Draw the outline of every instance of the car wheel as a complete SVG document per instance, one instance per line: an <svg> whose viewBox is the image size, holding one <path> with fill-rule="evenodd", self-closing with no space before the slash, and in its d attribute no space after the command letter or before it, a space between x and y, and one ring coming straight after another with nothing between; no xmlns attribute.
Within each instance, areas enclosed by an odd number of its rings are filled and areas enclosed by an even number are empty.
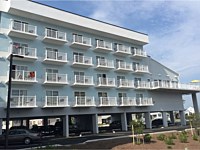
<svg viewBox="0 0 200 150"><path fill-rule="evenodd" d="M25 138L24 140L24 144L29 145L31 143L31 139L29 138Z"/></svg>

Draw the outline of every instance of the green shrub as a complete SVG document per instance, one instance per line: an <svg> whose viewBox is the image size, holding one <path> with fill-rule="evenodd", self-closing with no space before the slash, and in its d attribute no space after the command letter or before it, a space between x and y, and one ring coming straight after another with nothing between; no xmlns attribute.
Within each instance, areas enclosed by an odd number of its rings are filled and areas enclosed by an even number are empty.
<svg viewBox="0 0 200 150"><path fill-rule="evenodd" d="M144 142L150 142L152 137L151 136L150 134L145 134L144 137Z"/></svg>
<svg viewBox="0 0 200 150"><path fill-rule="evenodd" d="M166 136L163 134L159 134L157 137L158 140L163 141L165 140Z"/></svg>
<svg viewBox="0 0 200 150"><path fill-rule="evenodd" d="M186 132L182 132L179 136L179 139L181 143L187 143L187 138L188 140L187 134L184 133Z"/></svg>
<svg viewBox="0 0 200 150"><path fill-rule="evenodd" d="M165 144L170 145L174 145L173 139L169 137L165 138L164 142L165 140Z"/></svg>
<svg viewBox="0 0 200 150"><path fill-rule="evenodd" d="M193 140L198 141L198 136L195 134L192 136Z"/></svg>
<svg viewBox="0 0 200 150"><path fill-rule="evenodd" d="M168 149L172 149L172 146L168 145L167 147Z"/></svg>
<svg viewBox="0 0 200 150"><path fill-rule="evenodd" d="M176 135L173 133L169 136L171 139L177 139Z"/></svg>

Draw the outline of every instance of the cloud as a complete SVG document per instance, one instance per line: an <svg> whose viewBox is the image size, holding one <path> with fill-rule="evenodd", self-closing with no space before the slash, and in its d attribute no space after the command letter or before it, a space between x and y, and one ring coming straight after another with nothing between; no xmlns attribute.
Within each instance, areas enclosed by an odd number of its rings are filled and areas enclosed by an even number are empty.
<svg viewBox="0 0 200 150"><path fill-rule="evenodd" d="M115 24L135 30L144 32L148 34L150 39L150 43L145 48L150 56L154 58L165 65L181 74L183 81L190 81L195 74L197 76L199 72L195 73L200 64L199 57L199 51L200 27L200 2L196 1L130 1L106 1L102 3L92 2L92 4L95 8L90 16L91 17L100 20Z"/></svg>

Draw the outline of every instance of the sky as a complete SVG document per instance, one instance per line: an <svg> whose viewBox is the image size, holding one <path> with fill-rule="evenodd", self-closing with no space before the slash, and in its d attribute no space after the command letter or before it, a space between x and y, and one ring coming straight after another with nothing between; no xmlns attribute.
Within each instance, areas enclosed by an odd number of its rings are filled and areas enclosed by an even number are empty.
<svg viewBox="0 0 200 150"><path fill-rule="evenodd" d="M200 1L196 0L152 0L33 0L45 4L61 9L81 15L127 28L133 30L148 34L149 38L149 44L143 47L145 50L151 57L180 74L180 82L185 83L189 83L190 81L195 79L200 80L200 36ZM185 107L192 105L190 98L192 96L187 96L183 98L186 99ZM200 97L198 94L198 100Z"/></svg>

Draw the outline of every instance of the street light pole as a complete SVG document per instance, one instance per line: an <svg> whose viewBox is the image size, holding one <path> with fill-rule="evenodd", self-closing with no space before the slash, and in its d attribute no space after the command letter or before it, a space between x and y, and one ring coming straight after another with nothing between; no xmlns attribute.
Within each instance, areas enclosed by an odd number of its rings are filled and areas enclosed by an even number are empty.
<svg viewBox="0 0 200 150"><path fill-rule="evenodd" d="M13 57L24 58L23 56L15 55L11 54L10 57L10 61L9 72L9 76L8 89L7 102L6 117L6 128L5 143L5 149L8 149L8 139L9 129L10 113L10 106L11 90L11 86L12 78L11 80L12 75L12 71Z"/></svg>

